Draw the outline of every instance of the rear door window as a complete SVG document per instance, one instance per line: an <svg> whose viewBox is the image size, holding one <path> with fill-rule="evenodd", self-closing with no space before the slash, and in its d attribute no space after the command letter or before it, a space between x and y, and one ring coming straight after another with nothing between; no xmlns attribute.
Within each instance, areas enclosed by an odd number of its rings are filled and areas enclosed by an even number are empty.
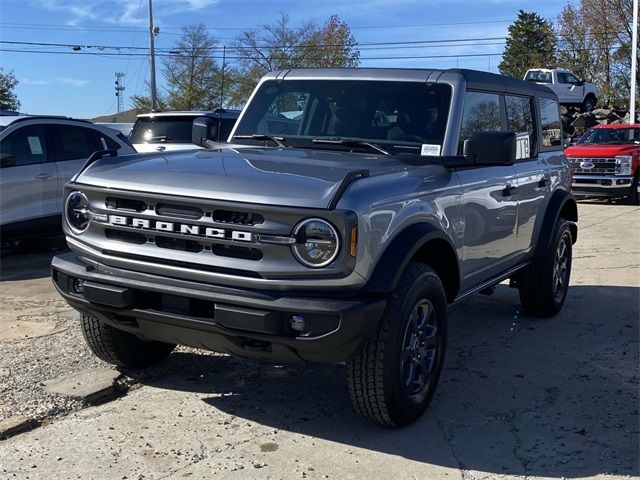
<svg viewBox="0 0 640 480"><path fill-rule="evenodd" d="M529 71L526 75L525 80L540 83L552 83L552 77L551 72L535 71Z"/></svg>
<svg viewBox="0 0 640 480"><path fill-rule="evenodd" d="M2 168L29 165L47 162L45 138L43 126L37 125L33 125L20 128L5 138L0 144L0 156Z"/></svg>

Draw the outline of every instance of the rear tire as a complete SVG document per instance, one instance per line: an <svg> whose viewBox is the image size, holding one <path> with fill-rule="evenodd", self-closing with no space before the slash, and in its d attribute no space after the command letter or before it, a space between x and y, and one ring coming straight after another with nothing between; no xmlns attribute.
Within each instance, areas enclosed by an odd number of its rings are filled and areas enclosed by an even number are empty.
<svg viewBox="0 0 640 480"><path fill-rule="evenodd" d="M163 360L172 352L176 345L172 344L154 341L145 341L130 333L116 329L105 324L93 316L81 314L81 322L82 332L87 344L92 352L100 359L114 365L136 369L148 367L158 363Z"/></svg>
<svg viewBox="0 0 640 480"><path fill-rule="evenodd" d="M443 285L434 270L424 264L411 262L405 270L396 288L392 293L376 334L347 365L349 392L355 410L362 416L382 426L391 427L403 427L416 420L425 412L433 397L442 368L446 346L446 297Z"/></svg>
<svg viewBox="0 0 640 480"><path fill-rule="evenodd" d="M596 100L592 95L588 95L585 99L582 106L582 111L585 112L590 112L594 109L596 104Z"/></svg>
<svg viewBox="0 0 640 480"><path fill-rule="evenodd" d="M572 259L572 236L568 222L563 219L559 219L554 234L554 239L548 251L540 258L536 260L522 271L517 278L520 300L523 308L526 313L535 317L548 318L558 313L563 307L568 289L570 278Z"/></svg>

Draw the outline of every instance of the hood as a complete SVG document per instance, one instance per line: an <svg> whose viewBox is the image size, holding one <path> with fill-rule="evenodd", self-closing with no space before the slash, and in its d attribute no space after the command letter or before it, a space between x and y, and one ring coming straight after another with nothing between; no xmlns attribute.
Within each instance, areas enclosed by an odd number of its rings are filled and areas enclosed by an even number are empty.
<svg viewBox="0 0 640 480"><path fill-rule="evenodd" d="M640 145L634 144L576 144L564 150L567 157L576 157L581 158L585 157L600 158L611 158L617 155L625 155L638 154L640 151Z"/></svg>
<svg viewBox="0 0 640 480"><path fill-rule="evenodd" d="M271 148L224 148L217 150L201 150L163 154L113 157L104 157L93 164L75 179L77 183L100 187L238 202L312 208L326 208L348 172L367 168L372 176L377 173L405 170L412 167L394 157L324 150L281 149Z"/></svg>

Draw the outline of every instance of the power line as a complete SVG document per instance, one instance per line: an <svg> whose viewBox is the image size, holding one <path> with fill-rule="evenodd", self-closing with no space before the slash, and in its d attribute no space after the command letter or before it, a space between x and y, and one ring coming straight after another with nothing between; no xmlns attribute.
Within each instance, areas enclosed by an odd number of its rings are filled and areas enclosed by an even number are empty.
<svg viewBox="0 0 640 480"><path fill-rule="evenodd" d="M95 29L121 30L138 30L143 31L146 29L135 26L99 25L76 25L45 23L29 23L7 22L0 22L0 26L20 28L31 28L46 29L49 27L57 27L52 29L68 30L89 29L95 31ZM489 20L487 21L444 22L432 23L412 24L390 25L356 25L348 27L351 29L390 29L401 28L399 29L439 26L475 25L484 24L489 24L512 23L512 20ZM214 30L243 31L252 28L242 27L203 27L207 30ZM161 26L161 30L182 30L183 27L169 26ZM291 27L286 30L299 30L304 27ZM261 25L254 26L260 28Z"/></svg>
<svg viewBox="0 0 640 480"><path fill-rule="evenodd" d="M33 50L19 49L4 49L0 48L0 52L25 53L48 54L77 55L90 55L104 58L117 59L128 56L139 58L146 58L147 55L142 53L119 53L116 57L112 54L101 52L77 52ZM503 54L496 52L494 53L447 54L445 55L428 55L394 56L360 57L360 60L392 60L415 59L457 58L474 57L489 57ZM602 48L579 48L577 49L557 49L553 51L556 53L590 51L602 51ZM194 55L195 58L203 58L222 59L222 56L200 55ZM226 59L240 60L244 60L244 57L233 57L227 56ZM168 54L156 54L160 57L171 57L174 55ZM514 55L528 56L531 52L524 52ZM283 58L273 57L272 60L287 60L287 58ZM617 45L609 47L609 50L621 47Z"/></svg>

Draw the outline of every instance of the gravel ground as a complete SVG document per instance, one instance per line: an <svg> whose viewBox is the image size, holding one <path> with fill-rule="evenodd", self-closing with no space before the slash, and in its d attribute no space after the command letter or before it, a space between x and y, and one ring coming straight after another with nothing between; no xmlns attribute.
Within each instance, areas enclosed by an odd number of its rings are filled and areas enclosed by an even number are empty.
<svg viewBox="0 0 640 480"><path fill-rule="evenodd" d="M580 237L574 253L572 285L564 311L552 320L535 320L521 314L516 292L501 284L492 297L475 296L451 308L449 348L443 377L432 406L424 418L405 430L382 430L358 419L349 408L343 365L312 365L300 368L282 367L185 348L178 349L166 362L143 373L125 372L124 382L134 386L126 396L104 405L80 409L81 403L46 393L41 383L48 379L106 365L92 358L85 346L73 311L57 297L48 279L48 248L3 258L0 322L0 417L22 415L43 419L65 416L31 432L0 441L0 478L202 478L263 479L267 478L474 479L497 478L638 478L638 328L640 235L638 231L640 208L596 203L580 204Z"/></svg>

